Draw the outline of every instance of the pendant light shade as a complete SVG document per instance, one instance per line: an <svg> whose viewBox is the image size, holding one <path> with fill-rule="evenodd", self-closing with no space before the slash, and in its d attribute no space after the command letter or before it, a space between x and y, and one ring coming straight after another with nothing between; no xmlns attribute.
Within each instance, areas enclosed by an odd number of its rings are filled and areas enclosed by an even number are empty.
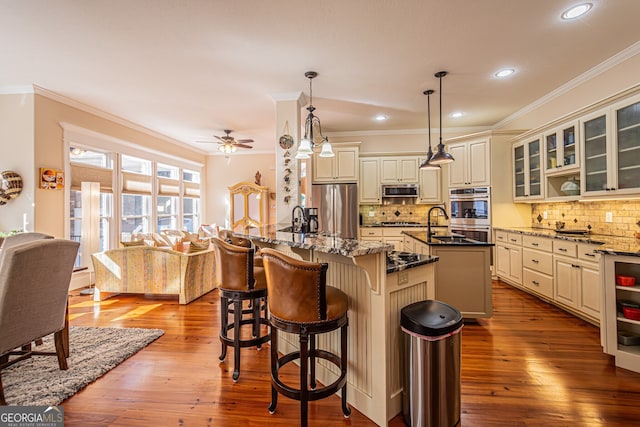
<svg viewBox="0 0 640 427"><path fill-rule="evenodd" d="M433 164L430 161L433 156L432 148L431 143L431 135L430 112L430 95L435 92L432 90L427 90L422 93L427 96L428 125L428 138L429 144L426 159L422 163L418 169L425 170L437 170L442 168L439 165Z"/></svg>
<svg viewBox="0 0 640 427"><path fill-rule="evenodd" d="M442 78L449 73L445 71L440 71L434 75L439 79L440 85L440 91L439 95L440 105L440 111L439 116L440 120L439 129L439 143L437 147L437 151L430 160L430 164L438 165L447 164L452 162L455 160L452 155L446 152L442 140Z"/></svg>

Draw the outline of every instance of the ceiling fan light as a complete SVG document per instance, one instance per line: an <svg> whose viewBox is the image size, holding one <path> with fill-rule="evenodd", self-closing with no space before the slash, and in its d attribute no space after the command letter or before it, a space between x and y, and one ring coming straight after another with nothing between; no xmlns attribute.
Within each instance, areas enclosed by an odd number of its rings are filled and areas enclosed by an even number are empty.
<svg viewBox="0 0 640 427"><path fill-rule="evenodd" d="M333 151L332 152L332 147L328 140L324 140L326 141L322 144L322 149L319 155L321 157L334 157L335 155Z"/></svg>

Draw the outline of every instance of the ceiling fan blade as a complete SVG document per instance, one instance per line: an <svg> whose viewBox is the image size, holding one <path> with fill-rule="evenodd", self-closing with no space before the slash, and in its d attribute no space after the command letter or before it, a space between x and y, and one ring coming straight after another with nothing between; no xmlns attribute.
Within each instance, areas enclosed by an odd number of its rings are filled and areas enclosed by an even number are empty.
<svg viewBox="0 0 640 427"><path fill-rule="evenodd" d="M213 136L224 143L226 142L225 137L221 137L216 135Z"/></svg>
<svg viewBox="0 0 640 427"><path fill-rule="evenodd" d="M235 141L238 143L252 143L255 141L251 139L240 139Z"/></svg>
<svg viewBox="0 0 640 427"><path fill-rule="evenodd" d="M248 145L242 144L233 144L237 147L246 148L250 149L254 147Z"/></svg>

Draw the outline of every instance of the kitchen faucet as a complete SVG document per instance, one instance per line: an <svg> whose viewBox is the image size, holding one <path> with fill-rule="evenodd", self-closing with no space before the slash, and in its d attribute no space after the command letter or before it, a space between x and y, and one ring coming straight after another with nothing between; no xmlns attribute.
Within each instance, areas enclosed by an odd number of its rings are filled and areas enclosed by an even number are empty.
<svg viewBox="0 0 640 427"><path fill-rule="evenodd" d="M305 216L304 209L300 205L296 205L292 210L292 232L297 233L304 233L306 224L307 224L307 220ZM298 217L295 216L296 210L300 210L300 216Z"/></svg>
<svg viewBox="0 0 640 427"><path fill-rule="evenodd" d="M431 230L431 214L434 209L439 210L443 213L444 217L448 220L449 218L447 213L444 207L438 206L433 206L428 210L427 219L427 242L431 242L432 233Z"/></svg>

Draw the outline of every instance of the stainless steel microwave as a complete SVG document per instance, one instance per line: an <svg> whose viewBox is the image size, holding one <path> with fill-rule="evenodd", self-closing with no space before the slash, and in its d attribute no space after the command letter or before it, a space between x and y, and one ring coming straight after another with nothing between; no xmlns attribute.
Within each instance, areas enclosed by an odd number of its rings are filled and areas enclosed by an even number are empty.
<svg viewBox="0 0 640 427"><path fill-rule="evenodd" d="M418 197L419 193L417 184L396 184L392 185L382 185L382 197Z"/></svg>

